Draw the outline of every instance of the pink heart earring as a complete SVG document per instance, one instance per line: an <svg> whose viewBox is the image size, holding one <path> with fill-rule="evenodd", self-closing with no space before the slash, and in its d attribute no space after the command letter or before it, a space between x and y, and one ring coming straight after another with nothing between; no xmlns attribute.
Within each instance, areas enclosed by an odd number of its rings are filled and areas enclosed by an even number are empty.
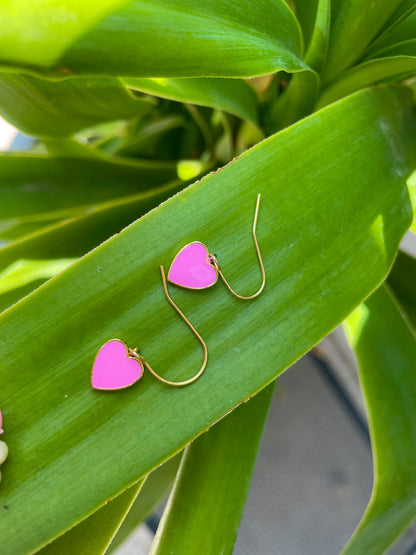
<svg viewBox="0 0 416 555"><path fill-rule="evenodd" d="M199 242L193 242L186 245L181 249L174 259L170 267L168 274L168 280L172 283L181 287L189 289L204 289L213 286L217 281L219 275L227 288L233 295L242 300L250 300L259 296L264 288L266 280L265 271L256 235L256 231L261 195L258 193L252 231L253 239L258 259L262 277L262 282L258 290L253 294L249 296L243 296L235 292L230 285L223 274L221 267L215 255L211 254L203 243Z"/></svg>
<svg viewBox="0 0 416 555"><path fill-rule="evenodd" d="M168 380L156 373L144 357L138 352L138 348L131 349L122 341L118 339L113 339L105 343L99 350L95 358L92 369L91 378L91 382L92 388L99 390L116 390L125 388L130 386L142 378L145 367L156 378L163 383L168 385L177 387L189 385L197 380L202 374L206 368L208 356L207 346L198 332L171 298L168 292L163 265L160 268L163 287L166 298L170 304L191 330L202 345L204 356L202 365L198 371L194 376L187 380L177 382Z"/></svg>

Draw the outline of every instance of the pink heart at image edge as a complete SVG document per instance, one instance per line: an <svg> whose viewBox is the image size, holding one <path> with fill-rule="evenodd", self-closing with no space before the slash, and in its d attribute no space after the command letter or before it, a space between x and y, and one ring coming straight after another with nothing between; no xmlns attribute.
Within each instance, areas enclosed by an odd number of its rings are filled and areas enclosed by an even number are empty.
<svg viewBox="0 0 416 555"><path fill-rule="evenodd" d="M217 280L217 270L210 262L208 257L209 253L205 245L199 242L194 242L187 245L178 253L173 261L168 274L168 280L172 283L190 289L204 289L215 284Z"/></svg>
<svg viewBox="0 0 416 555"><path fill-rule="evenodd" d="M91 378L91 384L94 389L105 390L115 390L128 387L133 384L141 378L144 370L143 366L139 361L128 356L127 347L122 341L115 339L105 343L98 352L94 362Z"/></svg>
<svg viewBox="0 0 416 555"><path fill-rule="evenodd" d="M2 429L2 425L3 421L1 410L0 412L0 434L1 434L5 431Z"/></svg>

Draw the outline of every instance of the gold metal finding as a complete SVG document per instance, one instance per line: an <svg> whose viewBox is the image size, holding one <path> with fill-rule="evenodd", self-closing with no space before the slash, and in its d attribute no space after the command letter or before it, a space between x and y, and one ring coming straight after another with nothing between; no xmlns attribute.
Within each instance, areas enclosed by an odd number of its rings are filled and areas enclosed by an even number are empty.
<svg viewBox="0 0 416 555"><path fill-rule="evenodd" d="M255 298L259 296L263 290L265 286L266 280L265 270L261 254L256 235L256 231L259 209L260 204L261 194L258 194L254 218L252 231L253 239L258 259L262 277L262 282L260 288L253 294L249 296L244 296L240 295L234 291L227 280L222 272L220 265L215 255L210 254L209 258L212 264L216 269L224 283L227 288L233 295L242 300L250 300Z"/></svg>
<svg viewBox="0 0 416 555"><path fill-rule="evenodd" d="M153 376L160 381L168 385L179 387L188 385L196 381L203 373L207 365L208 356L208 352L206 344L198 332L195 328L171 298L168 291L165 274L164 267L160 266L161 275L164 292L167 299L170 304L190 329L202 345L204 356L202 365L196 374L190 379L182 381L171 381L164 378L156 372L142 355L138 353L138 349L129 350L130 355L135 358L144 365Z"/></svg>

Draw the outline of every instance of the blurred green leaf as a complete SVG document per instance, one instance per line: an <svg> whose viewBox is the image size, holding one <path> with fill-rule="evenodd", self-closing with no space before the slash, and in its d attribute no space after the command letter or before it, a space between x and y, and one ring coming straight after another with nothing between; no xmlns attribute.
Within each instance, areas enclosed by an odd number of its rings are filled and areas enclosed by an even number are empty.
<svg viewBox="0 0 416 555"><path fill-rule="evenodd" d="M0 272L0 295L12 290L26 285L34 281L53 277L65 269L77 259L58 259L56 260L20 260L11 265L7 269Z"/></svg>
<svg viewBox="0 0 416 555"><path fill-rule="evenodd" d="M4 1L0 7L0 65L61 76L76 74L134 77L247 77L274 72L280 69L297 72L305 67L299 58L301 51L301 36L298 24L292 12L283 0L242 0L237 3L231 0L217 0L214 4L201 0L133 0L92 0L83 3L78 0L67 0L64 5L57 0L44 0L40 3L22 0Z"/></svg>
<svg viewBox="0 0 416 555"><path fill-rule="evenodd" d="M296 16L300 24L302 31L305 49L308 48L312 35L316 18L319 0L295 0L295 10Z"/></svg>
<svg viewBox="0 0 416 555"><path fill-rule="evenodd" d="M390 544L410 525L416 515L416 375L415 371L416 349L416 337L403 318L398 306L386 287L382 286L347 319L345 326L349 340L357 355L361 385L367 407L374 461L374 485L371 499L362 520L342 554L348 555L378 555L385 552Z"/></svg>
<svg viewBox="0 0 416 555"><path fill-rule="evenodd" d="M186 126L185 118L179 114L175 114L146 122L142 122L129 137L124 137L117 143L117 137L114 142L115 149L114 150L117 155L126 156L136 156L141 154L150 148L160 156L160 149L157 148L162 136L164 136L171 131ZM97 145L99 148L103 148L102 145Z"/></svg>
<svg viewBox="0 0 416 555"><path fill-rule="evenodd" d="M375 2L364 2L360 0L336 0L333 4L332 14L330 44L328 51L328 56L324 72L324 82L330 82L341 75L343 71L352 66L361 56L368 45L381 29L403 0L379 0Z"/></svg>
<svg viewBox="0 0 416 555"><path fill-rule="evenodd" d="M311 38L305 57L306 63L314 70L319 72L323 65L327 55L330 32L331 12L331 7L330 0L319 0L318 2L315 20Z"/></svg>
<svg viewBox="0 0 416 555"><path fill-rule="evenodd" d="M31 552L93 511L179 451L230 410L259 391L334 328L386 277L401 238L413 219L406 178L415 165L416 137L412 123L412 100L407 89L382 87L355 94L263 141L231 163L178 194L105 243L0 316L0 387L10 455L3 469L0 506L9 506L0 519L0 534L5 552L20 555ZM120 337L130 345L141 344L141 352L160 373L171 379L189 378L202 361L193 336L167 305L160 282L159 264L168 266L180 247L192 240L204 241L218 256L233 286L246 295L257 287L259 277L250 232L256 192L262 193L258 233L268 279L264 294L249 304L234 298L219 284L213 290L192 292L171 288L172 295L210 347L207 372L194 384L182 389L166 387L147 374L135 387L112 393L91 390L90 383L91 366L98 348L111 337ZM43 510L33 511L33 498ZM137 216L147 209L142 203Z"/></svg>
<svg viewBox="0 0 416 555"><path fill-rule="evenodd" d="M220 109L252 122L257 122L257 99L256 94L252 87L243 80L231 79L210 79L204 78L182 79L172 79L158 78L152 79L126 78L123 82L132 89L173 100Z"/></svg>
<svg viewBox="0 0 416 555"><path fill-rule="evenodd" d="M84 520L49 544L38 552L41 555L101 555L107 552L108 547L117 533L126 516L135 500L140 493L143 481L139 481L114 499L109 500L99 509L88 518Z"/></svg>
<svg viewBox="0 0 416 555"><path fill-rule="evenodd" d="M0 154L0 222L5 228L7 223L12 224L26 223L79 215L102 203L145 192L154 187L177 178L177 165L173 163L133 160L102 155L96 159L88 159L77 156L53 157L18 153Z"/></svg>
<svg viewBox="0 0 416 555"><path fill-rule="evenodd" d="M158 529L151 551L151 555L182 555L186 553L200 553L205 555L232 554L234 545L248 492L262 434L274 388L273 383L251 399L237 408L195 441L186 449L175 484Z"/></svg>
<svg viewBox="0 0 416 555"><path fill-rule="evenodd" d="M416 259L406 253L399 251L392 269L388 277L388 284L405 313L409 319L412 326L416 329Z"/></svg>
<svg viewBox="0 0 416 555"><path fill-rule="evenodd" d="M416 69L416 56L410 56L401 55L371 60L358 65L347 72L338 80L328 87L324 89L317 104L317 108L321 108L333 102L358 90L369 86L373 84L385 81L404 79L415 73Z"/></svg>
<svg viewBox="0 0 416 555"><path fill-rule="evenodd" d="M319 0L316 10L314 27L307 51L305 56L305 60L314 71L306 71L299 73L293 75L286 92L277 98L272 108L268 124L270 130L274 130L281 129L308 115L313 111L318 95L320 84L320 80L318 73L321 69L326 57L327 52L330 28L330 2L327 0Z"/></svg>
<svg viewBox="0 0 416 555"><path fill-rule="evenodd" d="M81 256L153 208L183 187L185 182L177 180L161 186L130 196L98 204L87 209L78 216L66 218L41 228L37 231L6 244L0 250L0 269L4 270L19 259L46 259L69 258Z"/></svg>
<svg viewBox="0 0 416 555"><path fill-rule="evenodd" d="M397 44L393 44L393 45L383 50L376 54L377 58L405 56L412 56L415 60L416 56L416 39L411 40L407 40ZM416 26L415 28L415 34L416 32Z"/></svg>
<svg viewBox="0 0 416 555"><path fill-rule="evenodd" d="M23 286L9 290L9 291L0 295L0 313L14 305L41 285L46 281L46 279L42 279L37 281L33 281Z"/></svg>
<svg viewBox="0 0 416 555"><path fill-rule="evenodd" d="M412 12L416 10L416 4L415 0L402 0L401 2L395 11L391 16L383 29L383 33L385 32L389 32L392 28L398 24L404 19L409 16Z"/></svg>
<svg viewBox="0 0 416 555"><path fill-rule="evenodd" d="M6 73L0 73L0 115L26 134L42 137L64 137L73 134L81 129L112 120L133 118L142 116L153 108L154 102L146 98L135 98L123 84L120 79L67 79L57 82L48 81L31 76Z"/></svg>
<svg viewBox="0 0 416 555"><path fill-rule="evenodd" d="M382 53L388 48L402 43L406 41L416 40L416 11L414 11L391 29L381 35L377 40L372 43L366 53L365 59L378 58L388 55L388 53Z"/></svg>
<svg viewBox="0 0 416 555"><path fill-rule="evenodd" d="M153 512L171 487L174 481L182 455L178 454L164 463L163 465L156 469L147 476L141 489L139 494L133 504L111 544L107 553L111 553L124 542L140 523L144 522Z"/></svg>

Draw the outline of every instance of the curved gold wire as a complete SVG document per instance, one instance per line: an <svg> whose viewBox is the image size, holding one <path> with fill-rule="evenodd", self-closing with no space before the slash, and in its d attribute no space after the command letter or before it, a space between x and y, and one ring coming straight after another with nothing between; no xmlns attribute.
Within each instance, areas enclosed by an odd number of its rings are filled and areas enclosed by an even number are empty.
<svg viewBox="0 0 416 555"><path fill-rule="evenodd" d="M242 300L250 300L255 298L259 296L263 290L265 286L266 280L265 270L261 254L256 235L256 231L259 209L260 204L261 194L258 194L254 218L252 231L253 239L258 259L262 277L262 282L260 288L253 294L249 296L244 296L240 295L234 291L228 282L223 274L219 263L217 259L214 255L210 255L210 259L224 283L227 288L233 295Z"/></svg>
<svg viewBox="0 0 416 555"><path fill-rule="evenodd" d="M130 354L145 365L145 366L154 377L167 385L179 387L188 385L196 381L202 374L207 366L208 352L206 344L198 332L171 298L168 291L164 267L160 266L161 275L164 292L167 299L170 304L187 325L194 334L201 344L204 352L204 357L202 365L198 372L191 378L187 380L177 382L168 380L159 375L150 365L136 349L130 350Z"/></svg>

